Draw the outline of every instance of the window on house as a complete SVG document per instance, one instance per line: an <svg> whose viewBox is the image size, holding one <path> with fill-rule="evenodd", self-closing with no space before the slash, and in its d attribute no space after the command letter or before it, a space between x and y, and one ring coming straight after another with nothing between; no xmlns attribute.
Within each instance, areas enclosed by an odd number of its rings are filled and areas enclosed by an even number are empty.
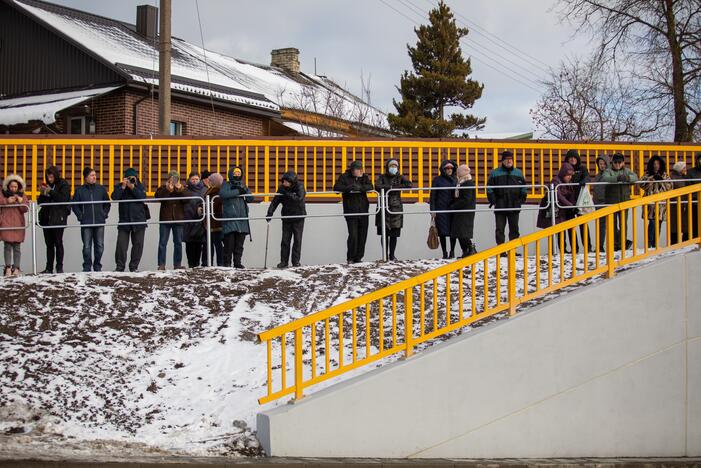
<svg viewBox="0 0 701 468"><path fill-rule="evenodd" d="M79 117L71 117L69 120L69 124L68 129L70 134L86 134L86 118L83 116Z"/></svg>
<svg viewBox="0 0 701 468"><path fill-rule="evenodd" d="M173 136L179 136L184 135L185 126L184 122L172 121L170 123L170 135Z"/></svg>

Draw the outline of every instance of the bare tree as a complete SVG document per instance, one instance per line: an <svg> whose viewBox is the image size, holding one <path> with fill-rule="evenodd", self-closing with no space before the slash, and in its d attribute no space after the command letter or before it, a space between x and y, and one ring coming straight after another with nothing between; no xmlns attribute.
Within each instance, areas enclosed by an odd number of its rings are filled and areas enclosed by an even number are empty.
<svg viewBox="0 0 701 468"><path fill-rule="evenodd" d="M634 140L657 136L665 121L663 112L647 106L633 80L594 57L587 60L575 58L562 63L559 69L551 71L550 78L542 82L545 92L530 112L536 127L547 136L563 140L596 140L605 141Z"/></svg>
<svg viewBox="0 0 701 468"><path fill-rule="evenodd" d="M674 141L692 141L701 120L701 16L701 0L560 0L560 13L563 18L578 25L578 30L586 30L599 40L598 53L602 60L630 62L632 72L643 88L647 102L655 101L657 107L667 106L673 114Z"/></svg>

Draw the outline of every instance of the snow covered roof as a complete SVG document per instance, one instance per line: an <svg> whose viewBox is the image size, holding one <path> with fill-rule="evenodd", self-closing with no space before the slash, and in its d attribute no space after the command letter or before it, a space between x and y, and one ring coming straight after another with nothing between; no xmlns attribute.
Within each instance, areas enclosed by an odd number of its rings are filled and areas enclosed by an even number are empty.
<svg viewBox="0 0 701 468"><path fill-rule="evenodd" d="M92 98L105 94L118 88L118 86L102 88L41 95L0 100L0 125L13 125L27 123L34 121L40 121L47 125L55 123L55 114L62 110Z"/></svg>
<svg viewBox="0 0 701 468"><path fill-rule="evenodd" d="M327 78L303 73L293 75L280 68L250 63L204 49L181 39L172 37L172 71L174 88L209 96L209 85L227 88L229 92L212 91L212 98L235 101L250 106L277 110L281 107L327 115L378 127L386 127L385 115ZM36 0L13 0L17 6L98 57L133 81L151 83L158 75L158 40L151 40L135 32L135 26L115 20ZM207 85L196 90L183 84L182 80L193 80ZM133 72L134 68L151 71L151 78Z"/></svg>
<svg viewBox="0 0 701 468"><path fill-rule="evenodd" d="M313 126L302 123L290 121L283 121L282 124L286 127L304 136L320 137L329 138L341 138L345 137L345 135Z"/></svg>
<svg viewBox="0 0 701 468"><path fill-rule="evenodd" d="M533 139L533 131L526 131L524 132L496 132L498 133L490 132L481 132L469 133L470 138L479 139L519 139L517 140L526 139Z"/></svg>

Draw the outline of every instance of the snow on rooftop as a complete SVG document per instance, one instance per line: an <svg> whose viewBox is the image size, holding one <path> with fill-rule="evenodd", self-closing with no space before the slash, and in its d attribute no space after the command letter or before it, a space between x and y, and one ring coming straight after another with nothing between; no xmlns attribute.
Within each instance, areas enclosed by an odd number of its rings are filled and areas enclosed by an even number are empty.
<svg viewBox="0 0 701 468"><path fill-rule="evenodd" d="M109 92L118 88L117 86L93 89L15 98L0 100L0 125L11 125L27 123L34 121L40 121L47 125L55 123L55 114L62 110L92 98Z"/></svg>
<svg viewBox="0 0 701 468"><path fill-rule="evenodd" d="M215 52L207 50L186 41L173 37L172 42L172 58L171 71L174 77L180 77L230 88L248 93L257 93L281 107L297 109L383 128L387 128L386 115L331 81L319 76L302 74L294 78L277 68L249 63ZM60 31L115 66L122 64L158 72L158 56L157 43L139 35L122 23L87 14L79 15L57 8L44 8L15 0L16 4L34 16ZM250 96L236 101L249 105L275 109L263 99L258 101Z"/></svg>

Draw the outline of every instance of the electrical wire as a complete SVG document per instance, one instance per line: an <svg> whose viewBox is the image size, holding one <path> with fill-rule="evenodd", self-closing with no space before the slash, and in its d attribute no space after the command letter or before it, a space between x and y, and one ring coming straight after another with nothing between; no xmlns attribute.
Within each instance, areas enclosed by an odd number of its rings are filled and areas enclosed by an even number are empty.
<svg viewBox="0 0 701 468"><path fill-rule="evenodd" d="M196 8L200 34L201 38L202 47L208 87L209 94L211 107L213 116L216 122L216 115L213 98L213 94L211 89L211 85L209 73L205 47L203 35L203 30L200 15L199 5L199 1L195 0L195 4Z"/></svg>

